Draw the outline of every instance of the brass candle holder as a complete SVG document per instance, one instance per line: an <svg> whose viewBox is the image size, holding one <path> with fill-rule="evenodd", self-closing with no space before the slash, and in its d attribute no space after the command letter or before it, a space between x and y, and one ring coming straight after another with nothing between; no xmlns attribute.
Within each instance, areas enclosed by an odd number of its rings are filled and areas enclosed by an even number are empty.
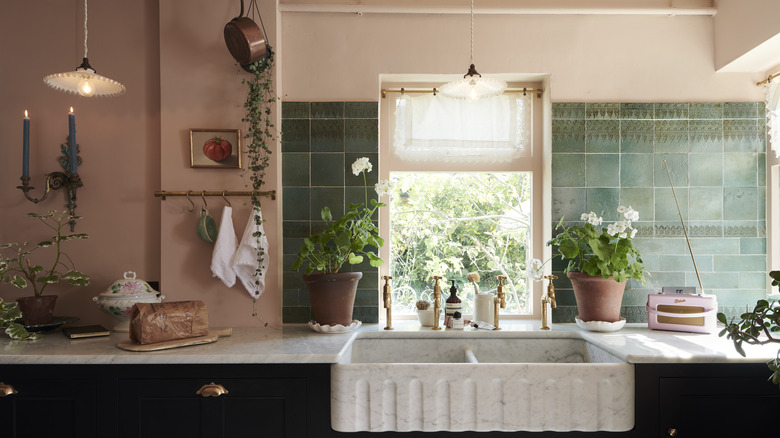
<svg viewBox="0 0 780 438"><path fill-rule="evenodd" d="M77 189L84 185L78 173L72 173L70 170L70 156L68 152L68 147L69 139L65 144L61 145L62 156L57 160L63 168L64 172L57 171L46 174L45 185L45 189L42 197L38 198L31 197L29 192L36 188L30 185L30 177L25 175L20 177L22 184L16 188L22 190L26 199L36 204L45 200L48 196L51 190L65 189L66 203L66 208L71 216L75 216L76 203L77 199ZM81 163L81 157L78 156L78 145L76 145L76 169ZM75 221L69 221L71 231L74 231Z"/></svg>

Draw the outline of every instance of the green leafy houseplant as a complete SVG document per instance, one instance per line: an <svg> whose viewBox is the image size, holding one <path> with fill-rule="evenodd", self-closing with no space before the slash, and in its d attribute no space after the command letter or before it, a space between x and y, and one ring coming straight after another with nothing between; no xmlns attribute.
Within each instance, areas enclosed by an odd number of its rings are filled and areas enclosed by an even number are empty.
<svg viewBox="0 0 780 438"><path fill-rule="evenodd" d="M274 63L274 52L270 45L266 45L266 57L248 65L247 69L251 75L250 79L242 79L242 83L248 85L242 121L248 124L246 139L247 170L252 189L251 200L256 225L261 225L263 221L260 211L261 201L260 191L265 182L266 170L269 164L269 156L272 152L271 146L275 141L275 135L276 131L272 114L272 106L279 100L274 91L273 71ZM253 234L257 241L257 254L258 266L262 266L265 255L264 247L259 243L262 235L259 231ZM257 274L261 273L259 267Z"/></svg>
<svg viewBox="0 0 780 438"><path fill-rule="evenodd" d="M5 332L11 339L18 340L34 340L39 338L41 334L35 333L30 333L20 324L16 322L22 315L18 308L18 303L14 302L4 302L0 297L0 327L6 327Z"/></svg>
<svg viewBox="0 0 780 438"><path fill-rule="evenodd" d="M313 234L305 239L292 269L296 270L305 265L306 276L315 271L325 273L338 273L345 263L352 265L361 264L366 256L372 267L380 267L384 261L367 247L381 248L385 242L379 235L379 230L372 218L377 209L386 205L374 199L368 199L366 173L372 171L372 166L368 159L364 157L356 160L352 165L353 175L363 175L366 200L364 204L350 204L346 213L341 218L334 220L330 208L326 206L320 212L325 227L321 232ZM389 192L391 188L389 181L380 181L374 188L380 197Z"/></svg>
<svg viewBox="0 0 780 438"><path fill-rule="evenodd" d="M67 254L62 249L63 244L68 240L89 238L87 234L63 234L63 226L68 223L80 219L65 212L60 213L53 211L46 214L29 213L26 215L37 219L56 233L51 238L34 244L28 242L18 243L7 243L0 246L0 250L15 249L15 254L9 257L5 256L0 259L0 280L9 283L18 288L23 289L32 284L34 296L41 296L48 285L56 283L63 280L75 286L87 286L90 280L89 276L76 270L73 262ZM32 257L35 252L50 247L56 251L54 260L48 268L33 262Z"/></svg>
<svg viewBox="0 0 780 438"><path fill-rule="evenodd" d="M759 345L770 343L780 343L780 338L772 336L780 331L780 304L772 304L766 300L758 300L754 309L745 313L741 314L739 322L729 321L724 313L717 313L718 320L726 326L719 334L722 338L725 334L727 339L731 339L737 352L744 357L746 354L741 344L745 343ZM775 384L780 385L780 349L777 356L766 364L771 372L770 380ZM772 271L768 274L773 280L772 285L779 285L780 271Z"/></svg>
<svg viewBox="0 0 780 438"><path fill-rule="evenodd" d="M569 260L564 273L581 272L591 276L612 277L617 283L632 278L645 284L644 267L640 253L633 243L636 231L630 224L638 219L638 213L630 207L619 206L617 210L624 218L605 227L601 226L603 220L594 213L582 214L581 219L586 222L581 225L564 226L562 217L555 230L560 230L559 234L546 243L555 247L562 260ZM541 263L534 259L535 270L540 270Z"/></svg>
<svg viewBox="0 0 780 438"><path fill-rule="evenodd" d="M85 234L63 234L63 226L79 219L66 212L59 213L52 211L46 214L28 213L28 216L35 218L55 233L51 238L37 243L24 242L20 243L8 243L0 245L0 277L0 281L10 284L20 289L25 289L32 284L34 297L41 297L47 286L62 281L66 281L73 286L85 286L89 284L90 277L75 269L75 265L68 255L64 252L62 247L65 242L75 239L85 239L89 237ZM9 303L0 301L0 324L7 327L6 333L14 339L35 339L37 335L27 333L21 325L13 322L21 316L17 302ZM50 266L46 268L42 265L32 261L33 254L46 248L51 248L55 250L54 258Z"/></svg>

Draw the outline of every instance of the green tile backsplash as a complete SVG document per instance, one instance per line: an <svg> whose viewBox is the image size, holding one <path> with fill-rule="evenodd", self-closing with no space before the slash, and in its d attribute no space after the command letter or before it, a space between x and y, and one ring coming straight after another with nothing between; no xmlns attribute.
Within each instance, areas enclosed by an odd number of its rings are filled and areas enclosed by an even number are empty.
<svg viewBox="0 0 780 438"><path fill-rule="evenodd" d="M367 174L368 184L372 187L377 182L378 168L378 104L374 102L282 102L282 128L283 236L283 307L282 315L284 323L305 323L313 319L308 291L299 272L290 271L304 238L321 226L321 207L328 206L339 217L350 202L364 202L363 179L351 173L351 164L355 159L366 156L371 160L375 170ZM378 270L369 266L359 266L354 268L365 273L359 284L353 317L367 323L378 322L379 311L378 294Z"/></svg>
<svg viewBox="0 0 780 438"><path fill-rule="evenodd" d="M632 280L626 290L622 313L629 321L646 322L645 302L648 293L656 292L663 286L698 285L671 191L664 161L668 165L705 289L718 295L721 310L734 316L763 295L766 276L765 197L765 136L763 103L627 103L554 103L552 110L552 216L555 222L562 216L577 222L581 213L593 210L612 221L618 217L614 210L619 203L630 205L640 212L637 242L650 275L646 287ZM362 179L351 175L351 162L365 155L378 166L378 104L374 102L282 102L282 174L284 201L283 212L283 323L304 323L312 319L308 292L299 272L289 270L304 238L321 224L319 212L323 205L342 210L351 202L363 201ZM379 321L378 271L358 266L365 274L359 285L353 317L367 323ZM577 312L570 282L560 273L565 266L554 260L552 269L557 273L558 306L553 315L555 322L573 322ZM368 173L369 185L375 184L378 172Z"/></svg>
<svg viewBox="0 0 780 438"><path fill-rule="evenodd" d="M668 165L705 290L718 296L721 310L731 315L737 314L763 296L766 277L765 196L765 149L764 104L757 102L733 103L553 103L552 216L556 224L561 216L577 222L581 213L593 210L608 220L615 220L617 203L630 205L640 212L637 242L650 275L645 286L633 281L627 286L622 313L629 321L644 322L647 317L644 307L647 294L658 291L663 286L698 286L663 161ZM554 310L554 322L572 322L577 312L570 284L561 272L564 266L554 262L559 307Z"/></svg>

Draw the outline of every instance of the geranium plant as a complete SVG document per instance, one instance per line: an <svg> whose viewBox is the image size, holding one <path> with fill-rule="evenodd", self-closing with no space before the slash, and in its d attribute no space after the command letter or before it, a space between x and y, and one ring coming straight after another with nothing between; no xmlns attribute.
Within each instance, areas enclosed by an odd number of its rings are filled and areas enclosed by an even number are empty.
<svg viewBox="0 0 780 438"><path fill-rule="evenodd" d="M326 273L338 273L346 262L351 265L361 264L367 257L372 267L379 267L385 262L374 252L369 249L383 247L384 241L379 235L379 230L373 220L374 213L380 208L387 205L374 199L369 199L366 178L366 173L372 171L372 166L368 158L364 157L356 160L352 165L352 171L355 176L362 174L364 181L365 203L350 204L347 211L341 218L334 220L330 208L326 206L322 208L321 215L325 228L320 232L312 235L305 239L292 269L296 270L305 265L305 273L308 275L315 271ZM375 186L375 191L380 198L392 189L390 181L380 181Z"/></svg>
<svg viewBox="0 0 780 438"><path fill-rule="evenodd" d="M60 213L52 211L46 214L28 213L27 215L37 219L56 234L46 240L36 243L25 242L21 243L7 243L0 246L0 250L6 250L13 249L12 256L6 256L0 257L0 280L9 283L18 288L23 289L31 285L33 289L34 296L41 296L48 285L56 283L63 280L75 286L87 286L90 279L88 275L76 270L73 262L67 254L63 251L62 247L65 242L74 239L88 239L88 234L63 234L63 226L72 221L76 221L78 217L71 216L67 211ZM50 247L56 252L50 266L46 268L40 264L32 261L32 257L35 252Z"/></svg>
<svg viewBox="0 0 780 438"><path fill-rule="evenodd" d="M556 228L561 231L546 244L554 246L562 260L568 260L568 265L564 272L578 271L592 276L611 277L618 282L622 282L631 277L645 284L643 264L640 253L634 245L632 240L635 236L637 231L631 224L639 219L639 214L630 207L619 206L617 210L624 218L606 226L602 226L603 219L592 212L582 214L581 219L585 223L581 225L564 226L562 217ZM541 265L535 261L533 266L537 267Z"/></svg>

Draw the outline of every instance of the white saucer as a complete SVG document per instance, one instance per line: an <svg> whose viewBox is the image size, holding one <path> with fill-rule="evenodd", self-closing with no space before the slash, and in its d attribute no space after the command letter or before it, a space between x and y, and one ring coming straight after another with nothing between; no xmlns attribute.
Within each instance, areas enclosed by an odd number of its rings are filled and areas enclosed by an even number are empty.
<svg viewBox="0 0 780 438"><path fill-rule="evenodd" d="M613 332L621 329L625 325L626 321L625 317L621 317L619 321L615 322L591 321L585 321L581 320L578 316L575 316L575 320L578 326L582 328L590 331L601 332Z"/></svg>
<svg viewBox="0 0 780 438"><path fill-rule="evenodd" d="M358 320L353 320L351 324L347 326L344 326L340 324L332 325L321 325L314 320L308 322L309 327L313 330L320 333L334 334L351 332L362 325L362 322Z"/></svg>

